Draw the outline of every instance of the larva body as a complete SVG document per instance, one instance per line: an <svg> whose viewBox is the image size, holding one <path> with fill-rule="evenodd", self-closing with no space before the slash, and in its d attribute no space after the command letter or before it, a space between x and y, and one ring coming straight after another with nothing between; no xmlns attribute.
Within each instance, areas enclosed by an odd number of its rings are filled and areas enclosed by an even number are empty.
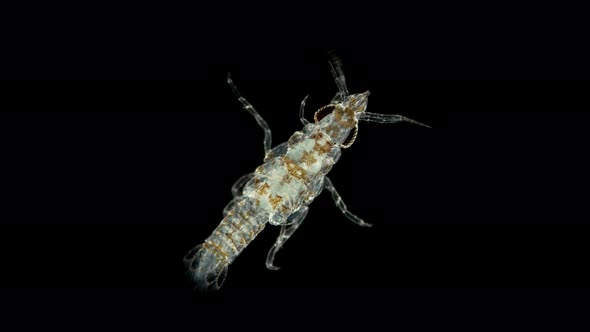
<svg viewBox="0 0 590 332"><path fill-rule="evenodd" d="M263 164L256 169L254 173L248 174L239 179L232 189L234 197L224 211L224 217L220 224L204 242L190 251L185 258L191 274L200 289L217 289L223 283L228 267L247 245L263 230L267 223L282 227L279 237L267 256L266 266L271 269L277 269L273 264L275 254L299 226L307 214L309 204L325 189L331 192L336 204L347 217L361 226L371 226L349 212L327 176L333 165L338 161L342 148L347 148L355 141L359 120L390 123L402 121L417 122L397 115L383 115L366 112L367 103L369 92L348 95L340 67L332 65L333 73L340 91L330 104L317 111L311 124L301 116L301 120L305 125L303 129L294 133L288 141L270 149L270 130L265 122L245 99L239 95L232 81L228 77L228 82L246 109L254 116L265 132L265 145L266 155ZM305 104L305 99L301 106L301 114Z"/></svg>

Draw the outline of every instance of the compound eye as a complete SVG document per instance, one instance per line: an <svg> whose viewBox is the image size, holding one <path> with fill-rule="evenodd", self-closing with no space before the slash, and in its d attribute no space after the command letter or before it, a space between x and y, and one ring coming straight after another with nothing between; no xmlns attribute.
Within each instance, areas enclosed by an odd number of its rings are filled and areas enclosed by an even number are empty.
<svg viewBox="0 0 590 332"><path fill-rule="evenodd" d="M334 111L335 107L334 105L327 105L317 110L314 116L314 119L316 123L323 119L324 117L328 115Z"/></svg>

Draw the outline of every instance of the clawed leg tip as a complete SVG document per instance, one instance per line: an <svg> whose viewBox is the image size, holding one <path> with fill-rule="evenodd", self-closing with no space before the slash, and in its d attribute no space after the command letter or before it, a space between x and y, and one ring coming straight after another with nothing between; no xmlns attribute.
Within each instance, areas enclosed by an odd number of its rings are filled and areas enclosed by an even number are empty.
<svg viewBox="0 0 590 332"><path fill-rule="evenodd" d="M274 271L276 271L280 270L280 267L279 267L272 265L267 265L267 267L266 265L267 269Z"/></svg>
<svg viewBox="0 0 590 332"><path fill-rule="evenodd" d="M372 227L373 225L373 224L365 222L365 221L359 218L355 219L357 220L353 220L356 224L362 227Z"/></svg>

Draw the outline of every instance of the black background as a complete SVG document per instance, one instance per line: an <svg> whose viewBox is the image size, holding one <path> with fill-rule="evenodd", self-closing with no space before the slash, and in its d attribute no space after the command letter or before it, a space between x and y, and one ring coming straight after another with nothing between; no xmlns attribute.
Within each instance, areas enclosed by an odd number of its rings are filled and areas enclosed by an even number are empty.
<svg viewBox="0 0 590 332"><path fill-rule="evenodd" d="M217 324L254 328L275 319L283 324L303 324L318 316L327 327L358 317L366 325L391 317L433 317L434 313L463 320L473 314L518 312L534 303L575 303L584 297L590 276L586 270L588 246L586 141L587 82L564 80L586 76L574 36L516 20L509 27L479 18L400 21L401 15L371 19L371 13L355 11L344 19L307 19L296 14L270 16L263 23L237 15L195 19L144 19L154 25L119 23L108 28L94 22L35 30L26 47L19 48L4 72L8 77L45 79L5 83L1 118L3 178L2 267L1 291L20 324L56 322L77 327L97 326L180 328ZM233 182L262 163L262 131L235 99L225 81L228 71L242 92L272 127L274 146L299 129L298 104L309 93L307 117L330 100L336 90L327 62L327 52L332 50L342 58L351 92L370 90L369 111L401 114L433 126L361 124L357 140L329 175L351 211L375 226L361 229L345 218L324 193L313 203L306 221L277 256L278 273L266 270L263 261L279 230L269 226L236 260L220 293L208 295L195 294L182 266L182 255L209 235L219 222Z"/></svg>

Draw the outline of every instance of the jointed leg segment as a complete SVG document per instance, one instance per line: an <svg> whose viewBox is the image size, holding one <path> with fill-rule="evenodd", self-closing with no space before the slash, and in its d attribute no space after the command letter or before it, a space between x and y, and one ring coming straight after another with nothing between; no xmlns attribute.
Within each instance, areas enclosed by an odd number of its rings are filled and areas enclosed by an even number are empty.
<svg viewBox="0 0 590 332"><path fill-rule="evenodd" d="M273 265L274 260L276 253L280 250L282 246L292 235L299 227L302 223L306 216L309 208L306 205L305 207L291 215L288 220L286 225L281 226L280 234L275 243L268 253L266 261L266 267L271 270L277 270L280 268Z"/></svg>
<svg viewBox="0 0 590 332"><path fill-rule="evenodd" d="M336 205L341 211L345 216L355 223L361 226L366 227L370 227L373 225L363 221L362 219L352 213L348 211L346 204L343 201L341 197L334 187L330 179L326 176L324 179L324 188L331 193L333 198Z"/></svg>
<svg viewBox="0 0 590 332"><path fill-rule="evenodd" d="M310 123L309 122L306 118L305 119L304 112L306 101L309 96L308 94L302 101L301 103L300 110L300 120L304 126Z"/></svg>
<svg viewBox="0 0 590 332"><path fill-rule="evenodd" d="M257 122L264 131L265 136L264 137L264 146L265 154L269 152L271 148L271 131L267 123L247 100L241 96L237 88L233 82L229 73L228 74L227 81L231 88L233 92L246 110L252 115L253 115Z"/></svg>
<svg viewBox="0 0 590 332"><path fill-rule="evenodd" d="M233 197L237 197L242 195L242 191L246 183L254 177L254 173L249 173L240 177L233 185L231 189Z"/></svg>
<svg viewBox="0 0 590 332"><path fill-rule="evenodd" d="M231 189L233 198L225 207L223 211L224 218L238 201L239 202L242 198L242 192L245 185L248 181L254 177L254 173L248 173L239 178L233 185Z"/></svg>

